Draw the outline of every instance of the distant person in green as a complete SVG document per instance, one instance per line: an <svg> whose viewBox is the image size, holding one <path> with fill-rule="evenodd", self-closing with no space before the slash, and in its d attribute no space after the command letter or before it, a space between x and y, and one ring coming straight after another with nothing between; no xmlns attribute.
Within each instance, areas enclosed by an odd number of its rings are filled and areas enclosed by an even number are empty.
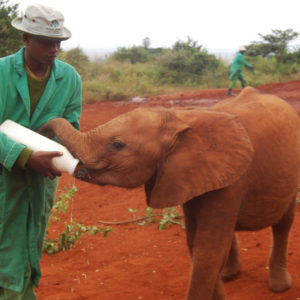
<svg viewBox="0 0 300 300"><path fill-rule="evenodd" d="M243 67L244 65L248 68L253 69L253 66L246 61L244 57L244 53L246 52L246 48L243 46L241 47L240 47L239 51L235 57L233 62L231 66L231 70L230 77L231 83L228 90L227 95L230 96L233 88L238 80L240 80L243 89L245 87L246 83L243 72L242 73Z"/></svg>
<svg viewBox="0 0 300 300"><path fill-rule="evenodd" d="M52 158L63 154L56 151L34 151L28 148L24 144L16 142L0 131L0 300L35 300L34 284L37 287L41 276L40 262L49 215L55 199L58 180L61 173L52 163ZM22 16L13 20L12 25L23 33L23 41L25 46L16 53L0 58L0 124L9 119L36 132L46 122L56 117L65 118L78 130L81 111L81 80L79 75L72 66L56 59L62 41L71 37L71 33L64 25L64 18L61 12L51 7L36 4L28 6Z"/></svg>

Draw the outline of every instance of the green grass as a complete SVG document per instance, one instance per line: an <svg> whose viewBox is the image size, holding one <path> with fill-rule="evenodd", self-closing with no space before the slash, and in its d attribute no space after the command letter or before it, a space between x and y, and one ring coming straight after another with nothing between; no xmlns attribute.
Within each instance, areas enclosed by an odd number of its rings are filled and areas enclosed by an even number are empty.
<svg viewBox="0 0 300 300"><path fill-rule="evenodd" d="M92 62L85 71L82 84L83 88L83 101L85 104L108 100L113 101L126 101L136 97L150 97L164 94L168 94L189 89L205 89L226 88L230 85L229 76L229 67L222 64L216 70L204 73L201 77L194 74L161 71L160 66L154 62L140 63L132 64L129 62L120 62L110 59L103 62ZM294 80L300 78L300 64L278 64L275 59L264 59L260 57L247 59L255 66L254 72L245 68L244 72L247 84L254 87L269 83ZM174 83L174 81L181 77L180 83ZM238 82L235 88L240 88L240 83Z"/></svg>

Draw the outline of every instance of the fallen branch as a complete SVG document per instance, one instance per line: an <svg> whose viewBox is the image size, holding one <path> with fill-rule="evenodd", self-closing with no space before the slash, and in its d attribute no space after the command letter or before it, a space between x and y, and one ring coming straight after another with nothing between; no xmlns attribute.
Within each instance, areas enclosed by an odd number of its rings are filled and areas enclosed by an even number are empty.
<svg viewBox="0 0 300 300"><path fill-rule="evenodd" d="M147 216L143 217L142 217L130 220L118 221L110 221L98 220L98 223L106 225L122 225L130 223L135 223L144 220L149 219L149 217ZM155 214L150 217L157 217L161 216L161 214ZM180 225L180 223L175 221L171 220L172 223ZM175 217L177 218L182 218L185 216L181 215L179 216Z"/></svg>

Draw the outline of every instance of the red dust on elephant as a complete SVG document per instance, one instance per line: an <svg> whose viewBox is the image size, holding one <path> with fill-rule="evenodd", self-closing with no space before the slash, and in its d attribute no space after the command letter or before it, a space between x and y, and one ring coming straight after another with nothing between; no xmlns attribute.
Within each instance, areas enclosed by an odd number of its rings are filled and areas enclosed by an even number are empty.
<svg viewBox="0 0 300 300"><path fill-rule="evenodd" d="M182 204L185 216L187 243L192 261L192 270L186 300L226 299L222 281L234 278L240 271L239 249L235 231L244 230L257 230L271 226L273 234L273 243L269 263L269 288L276 293L290 288L292 281L286 267L288 236L293 220L295 205L295 198L300 177L300 121L298 115L290 105L274 95L260 93L252 88L246 88L239 96L222 101L212 107L206 108L175 109L155 108L140 108L121 115L112 120L85 133L77 132L65 119L54 119L41 128L41 132L50 136L56 136L81 162L81 168L75 173L75 177L98 185L109 185L131 188L144 185L148 205L154 208L162 208Z"/></svg>

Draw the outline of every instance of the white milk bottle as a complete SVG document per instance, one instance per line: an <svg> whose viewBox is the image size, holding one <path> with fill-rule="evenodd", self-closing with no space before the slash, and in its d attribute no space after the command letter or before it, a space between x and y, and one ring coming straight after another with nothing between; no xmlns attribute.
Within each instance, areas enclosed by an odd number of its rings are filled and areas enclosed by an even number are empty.
<svg viewBox="0 0 300 300"><path fill-rule="evenodd" d="M59 151L63 153L63 155L58 157L54 157L52 160L53 163L58 170L68 172L72 176L79 161L79 160L73 157L66 147L25 127L11 120L5 120L0 126L0 131L7 135L11 139L17 142L21 143L25 145L29 148L34 151Z"/></svg>

